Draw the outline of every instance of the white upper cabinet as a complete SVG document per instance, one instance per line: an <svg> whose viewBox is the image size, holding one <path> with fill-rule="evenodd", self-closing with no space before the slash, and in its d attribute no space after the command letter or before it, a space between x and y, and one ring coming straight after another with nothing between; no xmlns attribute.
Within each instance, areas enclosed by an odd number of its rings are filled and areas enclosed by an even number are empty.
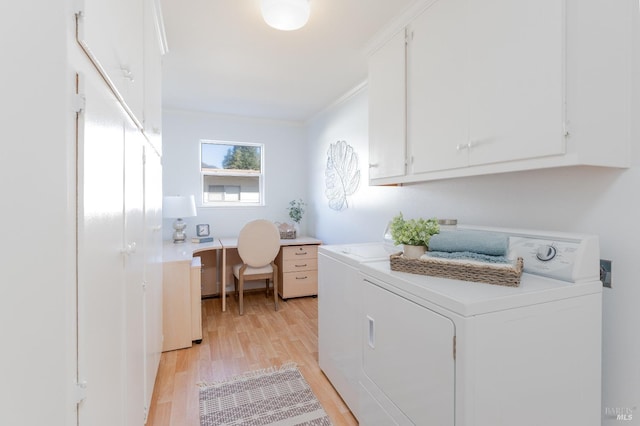
<svg viewBox="0 0 640 426"><path fill-rule="evenodd" d="M397 22L407 33L407 47L400 46L394 38L374 53L370 67L370 127L371 161L375 167L380 160L373 154L381 152L380 129L394 128L395 134L401 134L396 111L406 111L406 170L404 174L374 174L373 168L370 176L372 184L395 184L465 176L577 165L629 167L631 115L628 105L631 88L631 61L633 1L580 0L425 0L415 14ZM394 85L396 91L403 82L405 90L406 110L398 106L392 107L379 93ZM396 70L396 82L390 82L391 73L381 82L380 69L399 63L398 56L405 51L405 73ZM381 55L385 50L393 50L394 54ZM384 157L388 163L396 157Z"/></svg>
<svg viewBox="0 0 640 426"><path fill-rule="evenodd" d="M564 106L565 102L564 77L564 2L559 0L469 0L467 17L468 65L466 72L469 83L469 138L467 147L470 165L483 164L553 155L564 154L565 147L564 132Z"/></svg>
<svg viewBox="0 0 640 426"><path fill-rule="evenodd" d="M80 44L112 88L133 120L140 128L144 119L144 37L143 0L83 0L78 21L77 39Z"/></svg>
<svg viewBox="0 0 640 426"><path fill-rule="evenodd" d="M405 172L406 150L405 54L405 30L395 35L384 45L370 56L369 63L369 77L368 81L369 95L369 180L383 178L403 176Z"/></svg>
<svg viewBox="0 0 640 426"><path fill-rule="evenodd" d="M408 109L409 173L419 173L447 168L463 167L467 165L467 151L455 147L466 147L469 139L468 84L467 74L469 71L467 53L468 47L466 21L466 0L442 0L435 3L412 22L408 29L408 89L407 93Z"/></svg>

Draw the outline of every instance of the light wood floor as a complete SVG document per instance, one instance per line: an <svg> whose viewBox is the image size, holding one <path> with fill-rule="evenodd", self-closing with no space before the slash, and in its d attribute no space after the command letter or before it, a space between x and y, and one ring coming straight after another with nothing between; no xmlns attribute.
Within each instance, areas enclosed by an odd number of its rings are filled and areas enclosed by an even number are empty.
<svg viewBox="0 0 640 426"><path fill-rule="evenodd" d="M239 316L234 296L227 297L227 312L221 313L221 299L208 299L203 301L203 342L199 345L195 344L190 348L162 353L161 359L148 419L147 426L199 426L198 382L218 381L248 371L280 365L289 361L297 363L299 369L335 425L357 425L357 422L318 366L318 311L316 298L298 298L280 302L280 311L274 312L272 296L265 298L264 292L245 294L245 316Z"/></svg>

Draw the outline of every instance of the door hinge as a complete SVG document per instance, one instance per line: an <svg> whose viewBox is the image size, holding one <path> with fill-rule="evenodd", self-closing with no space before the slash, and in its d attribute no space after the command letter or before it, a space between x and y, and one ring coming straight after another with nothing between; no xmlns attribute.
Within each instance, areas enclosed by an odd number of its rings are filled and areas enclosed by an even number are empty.
<svg viewBox="0 0 640 426"><path fill-rule="evenodd" d="M456 340L456 336L454 334L453 339L453 359L456 360L456 349L457 344Z"/></svg>
<svg viewBox="0 0 640 426"><path fill-rule="evenodd" d="M86 399L87 395L87 382L85 381L80 381L75 384L76 396L76 404L79 404Z"/></svg>
<svg viewBox="0 0 640 426"><path fill-rule="evenodd" d="M74 112L79 114L80 113L85 109L86 104L86 100L84 95L79 93L75 93L72 98L72 107Z"/></svg>

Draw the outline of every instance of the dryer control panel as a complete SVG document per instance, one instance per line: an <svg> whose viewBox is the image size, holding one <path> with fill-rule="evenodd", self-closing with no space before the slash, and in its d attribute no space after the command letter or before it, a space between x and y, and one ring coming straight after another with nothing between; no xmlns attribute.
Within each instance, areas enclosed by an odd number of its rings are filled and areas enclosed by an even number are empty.
<svg viewBox="0 0 640 426"><path fill-rule="evenodd" d="M584 260L590 250L586 250L585 240L569 241L526 237L520 236L510 236L510 249L516 252L518 256L524 259L524 272L570 282L574 282L584 277L592 275L591 266Z"/></svg>

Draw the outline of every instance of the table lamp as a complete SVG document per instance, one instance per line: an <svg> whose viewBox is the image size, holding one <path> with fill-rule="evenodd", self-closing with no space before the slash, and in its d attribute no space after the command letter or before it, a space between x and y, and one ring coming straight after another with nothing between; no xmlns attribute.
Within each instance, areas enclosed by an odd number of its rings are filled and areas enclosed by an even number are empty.
<svg viewBox="0 0 640 426"><path fill-rule="evenodd" d="M173 237L173 243L184 243L186 240L186 231L185 233L186 224L183 220L183 218L190 217L195 217L197 214L194 196L190 195L191 196L165 196L163 202L163 216L166 218L174 218L176 219L173 225L174 230Z"/></svg>

